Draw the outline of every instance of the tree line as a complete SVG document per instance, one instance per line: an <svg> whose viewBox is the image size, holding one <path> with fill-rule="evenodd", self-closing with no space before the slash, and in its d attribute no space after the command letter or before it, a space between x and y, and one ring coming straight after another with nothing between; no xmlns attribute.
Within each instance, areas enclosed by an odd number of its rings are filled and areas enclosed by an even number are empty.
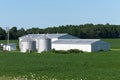
<svg viewBox="0 0 120 80"><path fill-rule="evenodd" d="M104 38L119 38L120 36L120 25L111 25L107 23L108 24L99 24L93 25L95 24L90 24L74 25L64 25L56 27L50 27L43 29L39 28L35 28L25 29L27 30L23 29L25 28L17 29L17 27L12 27L9 31L9 35L10 37L8 38L13 39L17 39L22 36L28 34L40 34L55 33L66 33L76 36L80 38L101 38L99 39ZM2 40L6 39L6 33L5 28L4 30L1 26L0 28L0 40Z"/></svg>

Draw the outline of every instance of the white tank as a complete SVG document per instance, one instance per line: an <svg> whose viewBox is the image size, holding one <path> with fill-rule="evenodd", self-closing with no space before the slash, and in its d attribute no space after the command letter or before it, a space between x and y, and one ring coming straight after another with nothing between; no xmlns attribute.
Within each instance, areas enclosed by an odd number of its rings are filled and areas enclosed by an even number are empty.
<svg viewBox="0 0 120 80"><path fill-rule="evenodd" d="M38 53L40 53L44 51L48 51L51 50L51 39L45 36L44 37L38 38Z"/></svg>
<svg viewBox="0 0 120 80"><path fill-rule="evenodd" d="M36 41L35 41L32 39L28 37L27 37L23 39L22 39L20 43L20 51L22 52L26 52L35 51L36 49Z"/></svg>

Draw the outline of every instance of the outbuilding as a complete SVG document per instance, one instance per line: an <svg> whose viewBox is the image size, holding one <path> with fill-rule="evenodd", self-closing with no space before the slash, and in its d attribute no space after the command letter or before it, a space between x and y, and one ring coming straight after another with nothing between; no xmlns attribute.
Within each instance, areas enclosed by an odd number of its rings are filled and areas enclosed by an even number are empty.
<svg viewBox="0 0 120 80"><path fill-rule="evenodd" d="M52 45L52 49L59 50L64 50L77 49L87 52L94 52L98 51L103 50L107 51L110 50L110 44L106 42L102 41L99 39L60 39L58 40L53 42Z"/></svg>
<svg viewBox="0 0 120 80"><path fill-rule="evenodd" d="M110 50L110 44L106 42L101 40L102 39L79 39L79 38L66 33L58 34L58 33L56 34L30 34L20 37L19 38L19 44L20 50L21 52L34 51L38 51L38 53L42 51L47 51L45 50L49 51L51 49L60 50L64 50L77 49L87 52L94 52L102 50L106 51ZM48 38L50 39L46 39L44 38L43 40L43 38L45 35Z"/></svg>
<svg viewBox="0 0 120 80"><path fill-rule="evenodd" d="M53 42L59 39L79 39L79 38L66 33L62 33L62 34L57 33L55 34L31 34L25 35L21 37L19 37L19 47L20 49L24 48L20 46L22 45L25 46L23 45L27 46L26 45L22 43L25 42L29 42L31 41L28 41L32 39L32 41L35 41L36 43L36 49L38 49L38 38L41 39L44 37L42 36L46 36L51 39L51 42ZM25 50L24 52L26 52ZM28 39L29 38L31 39ZM26 39L27 39L27 40L26 41ZM22 49L22 51L23 51L23 50Z"/></svg>
<svg viewBox="0 0 120 80"><path fill-rule="evenodd" d="M3 50L6 51L11 51L16 50L16 44L14 43L10 43L12 44L3 45Z"/></svg>

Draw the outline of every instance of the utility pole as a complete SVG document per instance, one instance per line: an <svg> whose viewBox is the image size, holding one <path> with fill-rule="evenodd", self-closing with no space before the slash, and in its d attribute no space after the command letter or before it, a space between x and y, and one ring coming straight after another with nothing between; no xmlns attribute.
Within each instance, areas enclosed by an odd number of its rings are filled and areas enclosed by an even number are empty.
<svg viewBox="0 0 120 80"><path fill-rule="evenodd" d="M6 35L7 39L5 40L7 40L7 44L9 44L9 27L5 27L6 31Z"/></svg>

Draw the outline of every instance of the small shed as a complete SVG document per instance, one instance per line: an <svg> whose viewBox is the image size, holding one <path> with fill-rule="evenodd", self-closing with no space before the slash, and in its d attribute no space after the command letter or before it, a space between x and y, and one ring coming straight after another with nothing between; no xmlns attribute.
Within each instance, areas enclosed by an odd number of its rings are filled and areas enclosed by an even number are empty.
<svg viewBox="0 0 120 80"><path fill-rule="evenodd" d="M14 43L10 43L12 44L3 45L3 50L7 51L11 51L16 50L16 44Z"/></svg>

